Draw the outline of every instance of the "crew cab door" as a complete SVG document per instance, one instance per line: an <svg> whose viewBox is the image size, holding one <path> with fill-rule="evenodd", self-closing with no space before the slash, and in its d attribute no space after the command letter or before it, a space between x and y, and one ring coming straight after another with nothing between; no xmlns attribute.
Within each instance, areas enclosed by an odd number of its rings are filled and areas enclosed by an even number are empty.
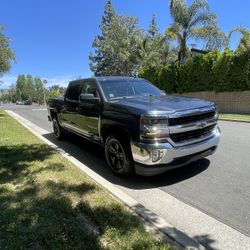
<svg viewBox="0 0 250 250"><path fill-rule="evenodd" d="M98 141L100 140L99 127L100 118L101 110L101 102L100 95L99 95L96 83L94 80L84 80L83 83L83 87L81 93L86 95L84 96L89 97L87 96L91 97L90 99L86 98L86 99L83 98L79 105L77 117L76 122L77 127L80 133L86 136Z"/></svg>
<svg viewBox="0 0 250 250"><path fill-rule="evenodd" d="M77 130L77 121L76 117L79 109L79 104L80 104L79 100L79 96L81 93L83 82L81 81L74 81L69 84L65 97L64 106L61 113L60 114L60 121L62 126L68 129L75 131Z"/></svg>

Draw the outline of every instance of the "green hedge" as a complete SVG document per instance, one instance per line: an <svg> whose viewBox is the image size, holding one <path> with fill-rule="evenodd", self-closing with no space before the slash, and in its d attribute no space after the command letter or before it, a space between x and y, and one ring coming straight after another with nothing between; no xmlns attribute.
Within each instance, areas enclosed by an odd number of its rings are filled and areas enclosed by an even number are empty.
<svg viewBox="0 0 250 250"><path fill-rule="evenodd" d="M139 76L143 78L147 79L168 93L179 93L203 91L214 91L218 92L229 91L237 91L250 90L250 62L248 53L240 53L226 50L222 53L218 51L211 52L205 55L199 55L189 60L184 64L175 63L158 67L144 68L140 70Z"/></svg>

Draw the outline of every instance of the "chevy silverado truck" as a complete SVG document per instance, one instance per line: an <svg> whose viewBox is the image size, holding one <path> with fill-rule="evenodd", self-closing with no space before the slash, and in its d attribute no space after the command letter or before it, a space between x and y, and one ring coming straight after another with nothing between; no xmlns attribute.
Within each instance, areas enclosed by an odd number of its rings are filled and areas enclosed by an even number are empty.
<svg viewBox="0 0 250 250"><path fill-rule="evenodd" d="M128 77L98 77L73 81L69 83L65 96L60 98L52 98L48 100L48 119L53 122L53 129L56 137L61 140L67 132L71 132L104 146L106 160L112 171L120 175L128 175L134 173L141 175L148 176L160 174L168 170L182 166L213 154L216 150L220 137L220 130L218 126L218 114L216 104L207 101L185 97L167 95L159 89L144 79Z"/></svg>

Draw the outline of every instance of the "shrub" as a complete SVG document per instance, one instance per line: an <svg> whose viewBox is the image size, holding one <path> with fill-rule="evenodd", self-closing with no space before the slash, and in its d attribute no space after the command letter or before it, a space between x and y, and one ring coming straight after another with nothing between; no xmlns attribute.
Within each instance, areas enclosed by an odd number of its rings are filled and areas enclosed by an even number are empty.
<svg viewBox="0 0 250 250"><path fill-rule="evenodd" d="M214 91L218 92L227 91L237 91L250 90L250 64L249 55L246 51L245 53L234 52L227 49L222 53L218 50L204 55L199 55L189 60L184 64L175 63L161 66L157 68L155 67L140 70L140 77L146 78L160 88L164 90L168 93L177 93L203 91Z"/></svg>

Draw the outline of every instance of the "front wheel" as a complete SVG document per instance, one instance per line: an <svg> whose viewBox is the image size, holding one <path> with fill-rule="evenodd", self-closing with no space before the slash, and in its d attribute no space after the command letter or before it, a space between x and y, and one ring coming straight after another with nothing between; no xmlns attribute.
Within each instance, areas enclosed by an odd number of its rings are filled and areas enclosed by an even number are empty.
<svg viewBox="0 0 250 250"><path fill-rule="evenodd" d="M134 169L132 155L129 147L129 143L125 141L114 136L111 136L107 138L105 145L105 154L107 162L113 172L119 175L125 176L130 175L134 172Z"/></svg>
<svg viewBox="0 0 250 250"><path fill-rule="evenodd" d="M53 130L56 137L56 138L60 140L63 139L64 135L63 130L58 121L56 117L54 118L53 119Z"/></svg>

